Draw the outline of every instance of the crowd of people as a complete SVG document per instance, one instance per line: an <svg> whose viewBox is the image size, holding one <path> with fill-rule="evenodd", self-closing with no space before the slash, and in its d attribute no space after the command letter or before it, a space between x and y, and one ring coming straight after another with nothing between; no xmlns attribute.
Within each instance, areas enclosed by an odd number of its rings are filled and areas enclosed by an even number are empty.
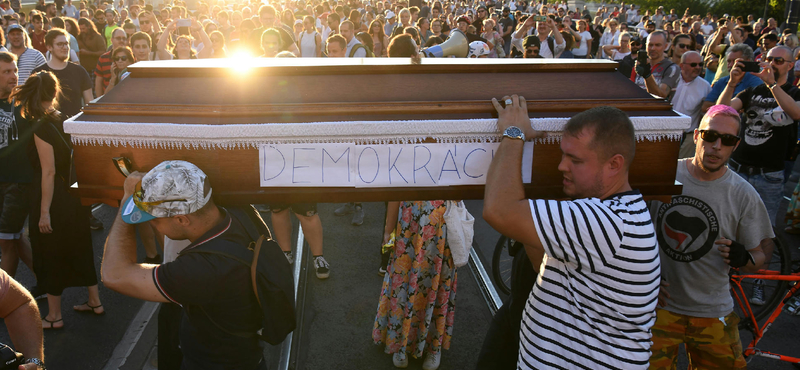
<svg viewBox="0 0 800 370"><path fill-rule="evenodd" d="M685 186L672 203L646 202L628 183L628 169L636 152L633 126L624 111L600 106L570 118L561 141L565 201L525 200L519 173L523 140L541 135L531 131L525 98L512 95L494 101L502 140L487 177L484 217L494 229L525 244L515 256L513 292L494 318L479 356L478 369L565 367L600 368L669 368L677 360L679 344L685 343L693 364L703 367L745 368L726 277L730 268L756 269L769 259L783 188L798 151L800 42L792 30L781 31L775 19L669 11L621 4L603 5L593 11L531 1L430 1L414 7L405 0L391 1L202 1L195 4L118 0L40 3L26 15L15 1L0 1L0 197L0 317L5 317L14 344L29 357L28 370L43 366L41 330L62 329L61 296L66 287L87 287L88 301L72 309L89 314L104 315L92 252L92 215L68 189L75 179L70 163L71 140L62 127L64 120L79 113L86 103L117 88L134 62L154 60L261 57L418 57L424 49L444 43L453 32L461 32L469 44L467 57L608 59L618 62L618 71L649 94L669 100L676 111L692 118L681 142L677 178ZM178 252L230 243L247 246L246 223L214 204L205 173L189 162L172 161L130 176L104 252L102 276L105 286L132 297L165 303L159 315L172 318L158 349L164 368L265 368L257 336L236 335L258 329L259 306L249 290L226 289L221 276L232 276L248 284L249 270L222 257ZM372 334L399 369L408 366L409 357L424 357L423 369L436 369L450 344L455 320L457 272L446 238L445 200L387 202L383 241L387 246L379 271L384 277ZM317 278L328 279L332 268L323 255L322 226L315 204L259 204L258 210L271 212L275 239L288 264L293 264L290 214L299 218L310 246ZM30 294L13 281L19 259L35 272L37 284ZM787 213L786 232L800 234L800 184ZM362 225L365 215L361 203L347 203L334 210L337 216L352 215L353 225ZM39 336L24 335L7 318L24 316L19 322L35 321ZM144 263L136 263L136 232L147 250ZM32 297L47 296L48 312L42 319ZM763 288L756 283L751 303L763 305ZM712 216L719 227L703 229L697 219ZM236 313L219 302L238 301ZM177 250L170 240L189 240ZM30 242L22 233L27 218Z"/></svg>

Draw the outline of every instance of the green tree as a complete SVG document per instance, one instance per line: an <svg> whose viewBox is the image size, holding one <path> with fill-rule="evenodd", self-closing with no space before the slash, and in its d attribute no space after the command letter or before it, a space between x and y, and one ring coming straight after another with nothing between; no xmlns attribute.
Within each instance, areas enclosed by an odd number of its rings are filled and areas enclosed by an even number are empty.
<svg viewBox="0 0 800 370"><path fill-rule="evenodd" d="M674 8L680 17L688 7L691 15L698 14L703 15L709 12L716 15L720 16L724 14L729 14L735 17L740 16L745 17L749 14L753 14L757 18L763 17L766 5L767 11L767 17L774 17L780 25L785 21L784 14L786 4L786 0L721 0L717 1L707 0L630 0L626 3L632 3L640 6L645 10L650 10L652 15L657 7L662 6L668 11Z"/></svg>

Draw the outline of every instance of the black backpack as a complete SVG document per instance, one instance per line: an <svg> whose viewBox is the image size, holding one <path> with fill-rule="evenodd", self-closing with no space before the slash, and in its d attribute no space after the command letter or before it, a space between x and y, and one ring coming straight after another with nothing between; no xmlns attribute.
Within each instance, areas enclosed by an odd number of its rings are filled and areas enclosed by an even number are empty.
<svg viewBox="0 0 800 370"><path fill-rule="evenodd" d="M185 250L180 254L199 253L220 255L236 260L250 268L253 289L262 313L262 329L257 332L235 332L226 329L213 320L201 306L200 308L209 320L222 331L230 335L247 338L257 337L262 340L273 345L280 344L296 327L294 300L294 283L290 266L284 254L277 243L271 238L271 234L265 222L253 206L239 208L226 208L234 222L239 222L252 240L246 248L239 244L232 242L204 244L190 250Z"/></svg>

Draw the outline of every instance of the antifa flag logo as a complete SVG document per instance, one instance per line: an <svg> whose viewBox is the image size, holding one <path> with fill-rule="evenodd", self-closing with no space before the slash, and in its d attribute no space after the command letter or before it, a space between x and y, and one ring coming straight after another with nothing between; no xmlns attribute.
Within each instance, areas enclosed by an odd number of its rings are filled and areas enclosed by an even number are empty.
<svg viewBox="0 0 800 370"><path fill-rule="evenodd" d="M666 217L666 221L664 224L664 232L666 236L678 242L675 248L677 251L689 249L693 243L697 241L700 236L707 230L707 225L698 217L685 216L679 212L671 212Z"/></svg>
<svg viewBox="0 0 800 370"><path fill-rule="evenodd" d="M697 198L682 195L674 197L671 203L663 205L659 208L656 221L658 241L662 252L674 260L680 262L691 262L702 258L712 247L719 234L719 224L716 215L709 205Z"/></svg>

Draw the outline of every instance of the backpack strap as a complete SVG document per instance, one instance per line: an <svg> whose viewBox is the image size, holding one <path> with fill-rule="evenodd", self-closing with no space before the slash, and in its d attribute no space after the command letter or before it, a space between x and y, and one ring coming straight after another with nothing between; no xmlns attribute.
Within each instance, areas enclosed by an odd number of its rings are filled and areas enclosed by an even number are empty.
<svg viewBox="0 0 800 370"><path fill-rule="evenodd" d="M363 45L359 44L355 44L357 45L354 45L349 54L349 57L352 58L358 50L359 48L364 49L366 50Z"/></svg>
<svg viewBox="0 0 800 370"><path fill-rule="evenodd" d="M257 287L257 263L261 248L263 243L266 239L265 235L261 235L255 244L253 252L253 260L250 266L251 273L251 277L252 285L256 299L260 307L262 306L258 292Z"/></svg>
<svg viewBox="0 0 800 370"><path fill-rule="evenodd" d="M556 58L554 39L553 37L549 36L548 36L546 40L550 49L551 54L552 52L553 58Z"/></svg>

